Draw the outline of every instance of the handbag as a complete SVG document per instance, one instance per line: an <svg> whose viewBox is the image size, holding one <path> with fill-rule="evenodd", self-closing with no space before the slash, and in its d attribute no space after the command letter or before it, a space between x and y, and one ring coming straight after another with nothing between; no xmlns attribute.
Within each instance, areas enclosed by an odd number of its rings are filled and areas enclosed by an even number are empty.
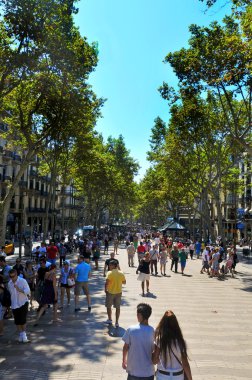
<svg viewBox="0 0 252 380"><path fill-rule="evenodd" d="M68 286L73 287L75 285L75 281L74 278L68 278L67 282Z"/></svg>

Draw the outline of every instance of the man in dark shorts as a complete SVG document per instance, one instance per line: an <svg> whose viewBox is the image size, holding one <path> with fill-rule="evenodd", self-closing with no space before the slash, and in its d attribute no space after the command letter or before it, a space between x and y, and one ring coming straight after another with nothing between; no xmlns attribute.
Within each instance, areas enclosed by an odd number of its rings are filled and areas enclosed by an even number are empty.
<svg viewBox="0 0 252 380"><path fill-rule="evenodd" d="M115 260L115 252L111 252L110 254L110 258L106 259L104 267L104 271L103 276L106 277L106 270L109 270L109 265L112 260L116 262L117 264L117 269L120 270L119 262L116 258Z"/></svg>
<svg viewBox="0 0 252 380"><path fill-rule="evenodd" d="M16 269L11 269L9 272L10 281L8 283L8 289L10 293L11 297L11 306L14 318L14 321L17 327L19 334L19 342L28 343L29 341L26 334L26 320L28 311L28 307L29 303L28 295L30 295L30 289L27 281L23 278L18 277Z"/></svg>

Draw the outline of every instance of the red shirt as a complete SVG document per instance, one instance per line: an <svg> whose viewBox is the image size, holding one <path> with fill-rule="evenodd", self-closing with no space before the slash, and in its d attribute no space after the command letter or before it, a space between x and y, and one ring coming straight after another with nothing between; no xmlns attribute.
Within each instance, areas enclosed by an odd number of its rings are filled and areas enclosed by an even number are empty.
<svg viewBox="0 0 252 380"><path fill-rule="evenodd" d="M51 246L47 247L47 257L50 259L56 259L58 251L58 248L55 246Z"/></svg>
<svg viewBox="0 0 252 380"><path fill-rule="evenodd" d="M145 253L146 250L144 246L143 245L139 245L137 249L137 252L140 253Z"/></svg>

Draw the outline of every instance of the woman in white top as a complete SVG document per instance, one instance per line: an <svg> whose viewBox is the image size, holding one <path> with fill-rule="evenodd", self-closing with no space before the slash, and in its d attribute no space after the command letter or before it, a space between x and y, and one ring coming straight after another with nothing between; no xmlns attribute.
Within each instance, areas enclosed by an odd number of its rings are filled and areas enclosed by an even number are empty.
<svg viewBox="0 0 252 380"><path fill-rule="evenodd" d="M171 310L165 312L165 313L158 325L155 332L155 347L152 359L154 364L157 364L156 380L183 380L185 379L192 380L192 377L190 367L188 360L186 342L185 342L179 325L176 317Z"/></svg>

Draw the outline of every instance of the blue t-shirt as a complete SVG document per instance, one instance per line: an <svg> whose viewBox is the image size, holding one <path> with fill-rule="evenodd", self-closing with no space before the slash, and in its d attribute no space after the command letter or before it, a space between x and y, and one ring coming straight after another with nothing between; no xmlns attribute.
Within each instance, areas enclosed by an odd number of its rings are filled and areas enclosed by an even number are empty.
<svg viewBox="0 0 252 380"><path fill-rule="evenodd" d="M80 262L82 263L78 264L75 270L76 275L77 273L76 281L80 282L84 282L88 281L88 276L91 269L90 265L85 262Z"/></svg>
<svg viewBox="0 0 252 380"><path fill-rule="evenodd" d="M154 346L154 330L152 326L146 325L138 324L127 329L122 339L125 343L129 345L128 357L127 364L127 370L128 374L138 377L149 377L154 375L154 366L152 362L152 354Z"/></svg>
<svg viewBox="0 0 252 380"><path fill-rule="evenodd" d="M201 242L197 242L195 243L195 247L196 253L197 253L201 251Z"/></svg>

